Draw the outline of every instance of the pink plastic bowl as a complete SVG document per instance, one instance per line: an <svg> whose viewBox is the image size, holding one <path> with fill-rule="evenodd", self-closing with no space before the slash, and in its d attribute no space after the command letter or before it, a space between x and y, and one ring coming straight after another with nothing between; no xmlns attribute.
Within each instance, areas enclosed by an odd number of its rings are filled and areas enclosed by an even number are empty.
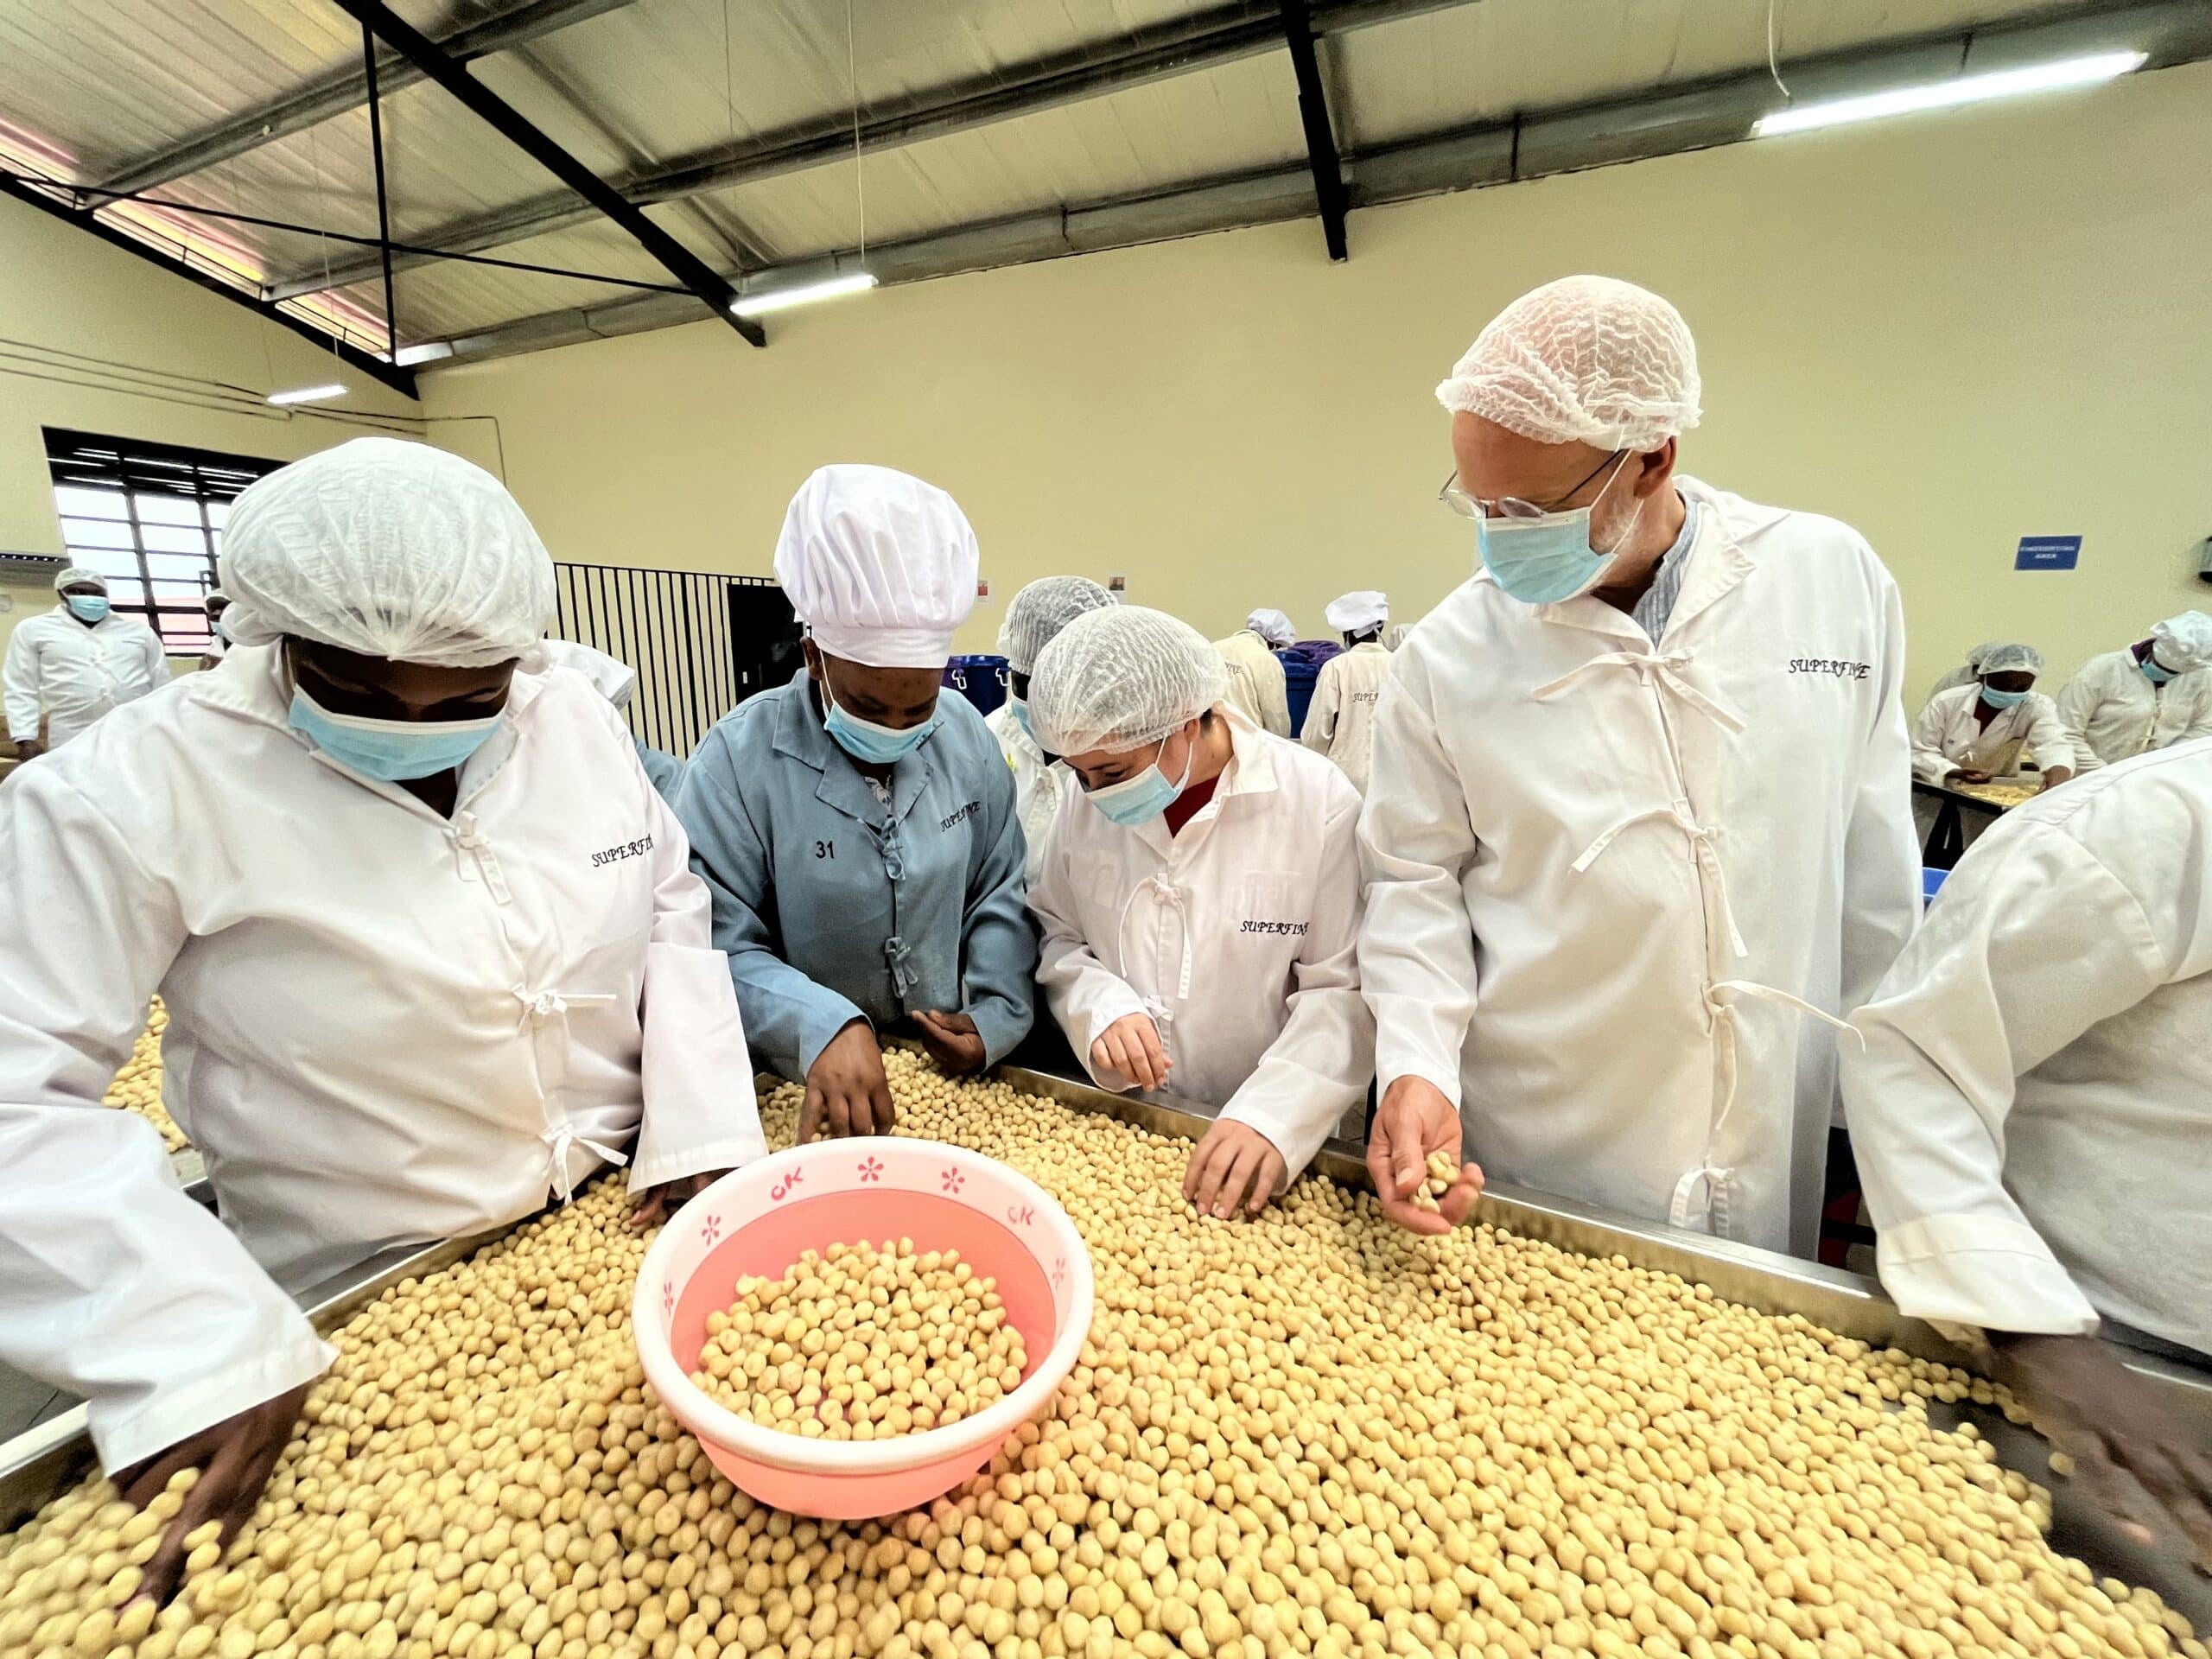
<svg viewBox="0 0 2212 1659"><path fill-rule="evenodd" d="M849 1520L881 1516L925 1503L976 1474L1010 1433L1043 1412L1077 1359L1092 1320L1093 1281L1086 1245L1064 1211L1038 1185L1006 1165L963 1148L912 1138L868 1137L819 1142L772 1155L721 1179L676 1212L649 1249L634 1292L633 1329L646 1376L662 1399L733 1484L756 1498L800 1515ZM728 1308L741 1275L781 1276L807 1249L910 1237L918 1250L954 1249L977 1274L993 1276L1010 1321L1023 1337L1028 1360L1021 1384L994 1406L956 1423L885 1441L821 1441L761 1427L728 1412L691 1382L710 1313Z"/></svg>

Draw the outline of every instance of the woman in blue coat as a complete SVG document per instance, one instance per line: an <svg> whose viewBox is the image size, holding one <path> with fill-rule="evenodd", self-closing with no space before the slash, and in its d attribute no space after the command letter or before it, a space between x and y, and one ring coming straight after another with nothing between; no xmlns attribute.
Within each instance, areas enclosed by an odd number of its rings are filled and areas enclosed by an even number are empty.
<svg viewBox="0 0 2212 1659"><path fill-rule="evenodd" d="M949 1072L976 1071L1000 1060L1029 1031L1037 948L1025 911L1024 853L1012 776L990 732L964 698L938 695L954 633L974 604L979 562L975 535L957 505L941 489L888 468L843 464L817 470L793 498L778 547L775 571L807 632L804 671L788 685L755 695L720 721L689 760L676 805L713 900L715 942L727 952L753 1058L806 1086L800 1135L887 1133L894 1119L878 1042L890 1033L914 1035Z"/></svg>

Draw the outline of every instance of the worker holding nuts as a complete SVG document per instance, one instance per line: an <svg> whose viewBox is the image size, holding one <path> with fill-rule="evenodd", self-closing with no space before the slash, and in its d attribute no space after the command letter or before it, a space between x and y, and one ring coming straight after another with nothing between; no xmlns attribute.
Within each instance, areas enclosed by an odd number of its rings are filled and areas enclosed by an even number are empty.
<svg viewBox="0 0 2212 1659"><path fill-rule="evenodd" d="M1355 950L1362 906L1354 839L1359 796L1342 771L1324 756L1262 730L1229 701L1228 672L1218 652L1191 626L1155 610L1122 606L1077 617L1040 652L1030 689L1039 740L1063 757L1083 788L1065 794L1049 834L1031 905L1046 930L1039 980L1070 1043L1101 1088L1166 1090L1218 1116L1186 1166L1185 1196L1216 1217L1262 1210L1306 1165L1342 1118L1362 1107L1371 1072L1372 1022L1359 993Z"/></svg>
<svg viewBox="0 0 2212 1659"><path fill-rule="evenodd" d="M752 696L715 726L690 760L677 804L714 902L715 941L725 950L755 1056L807 1088L800 1135L888 1134L894 1116L878 1041L893 1031L914 1035L949 1073L995 1065L1029 1031L1037 948L1024 906L1024 845L1013 777L992 734L964 697L940 696L954 634L976 603L979 553L972 528L949 493L887 467L837 464L812 474L789 505L774 569L807 632L804 670L790 683Z"/></svg>
<svg viewBox="0 0 2212 1659"><path fill-rule="evenodd" d="M517 504L488 473L428 445L366 437L278 470L238 498L223 550L232 645L218 668L112 713L0 795L0 1358L85 1399L100 1459L134 1502L152 1502L180 1471L200 1471L143 1571L146 1592L164 1599L185 1567L187 1535L250 1517L313 1381L335 1357L292 1299L384 1249L489 1231L574 1192L595 1170L626 1162L646 1220L718 1173L765 1154L737 1007L678 823L640 771L612 709L577 676L529 673L555 605L553 564ZM100 1104L158 992L166 1005L169 1108L206 1160L221 1220L184 1195L149 1123Z"/></svg>

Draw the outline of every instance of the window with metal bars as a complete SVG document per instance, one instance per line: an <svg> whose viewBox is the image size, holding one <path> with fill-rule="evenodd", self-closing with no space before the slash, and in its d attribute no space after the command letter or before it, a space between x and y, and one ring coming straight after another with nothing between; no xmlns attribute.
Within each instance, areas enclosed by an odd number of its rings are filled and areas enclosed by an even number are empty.
<svg viewBox="0 0 2212 1659"><path fill-rule="evenodd" d="M206 650L211 638L202 599L216 581L216 562L231 503L247 486L283 464L276 461L46 427L43 434L65 543L72 562L96 570L106 580L115 611L140 616L154 627L168 655L192 656Z"/></svg>

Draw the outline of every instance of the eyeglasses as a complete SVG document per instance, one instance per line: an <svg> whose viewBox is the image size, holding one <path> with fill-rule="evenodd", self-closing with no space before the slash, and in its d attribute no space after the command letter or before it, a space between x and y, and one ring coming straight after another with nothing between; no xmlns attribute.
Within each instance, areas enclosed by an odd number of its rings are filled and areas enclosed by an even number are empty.
<svg viewBox="0 0 2212 1659"><path fill-rule="evenodd" d="M1459 487L1456 467L1439 493L1438 499L1456 514L1467 519L1503 518L1538 518L1563 509L1566 503L1624 454L1625 450L1616 450L1604 458L1585 478L1547 506L1517 497L1491 499L1475 496Z"/></svg>

